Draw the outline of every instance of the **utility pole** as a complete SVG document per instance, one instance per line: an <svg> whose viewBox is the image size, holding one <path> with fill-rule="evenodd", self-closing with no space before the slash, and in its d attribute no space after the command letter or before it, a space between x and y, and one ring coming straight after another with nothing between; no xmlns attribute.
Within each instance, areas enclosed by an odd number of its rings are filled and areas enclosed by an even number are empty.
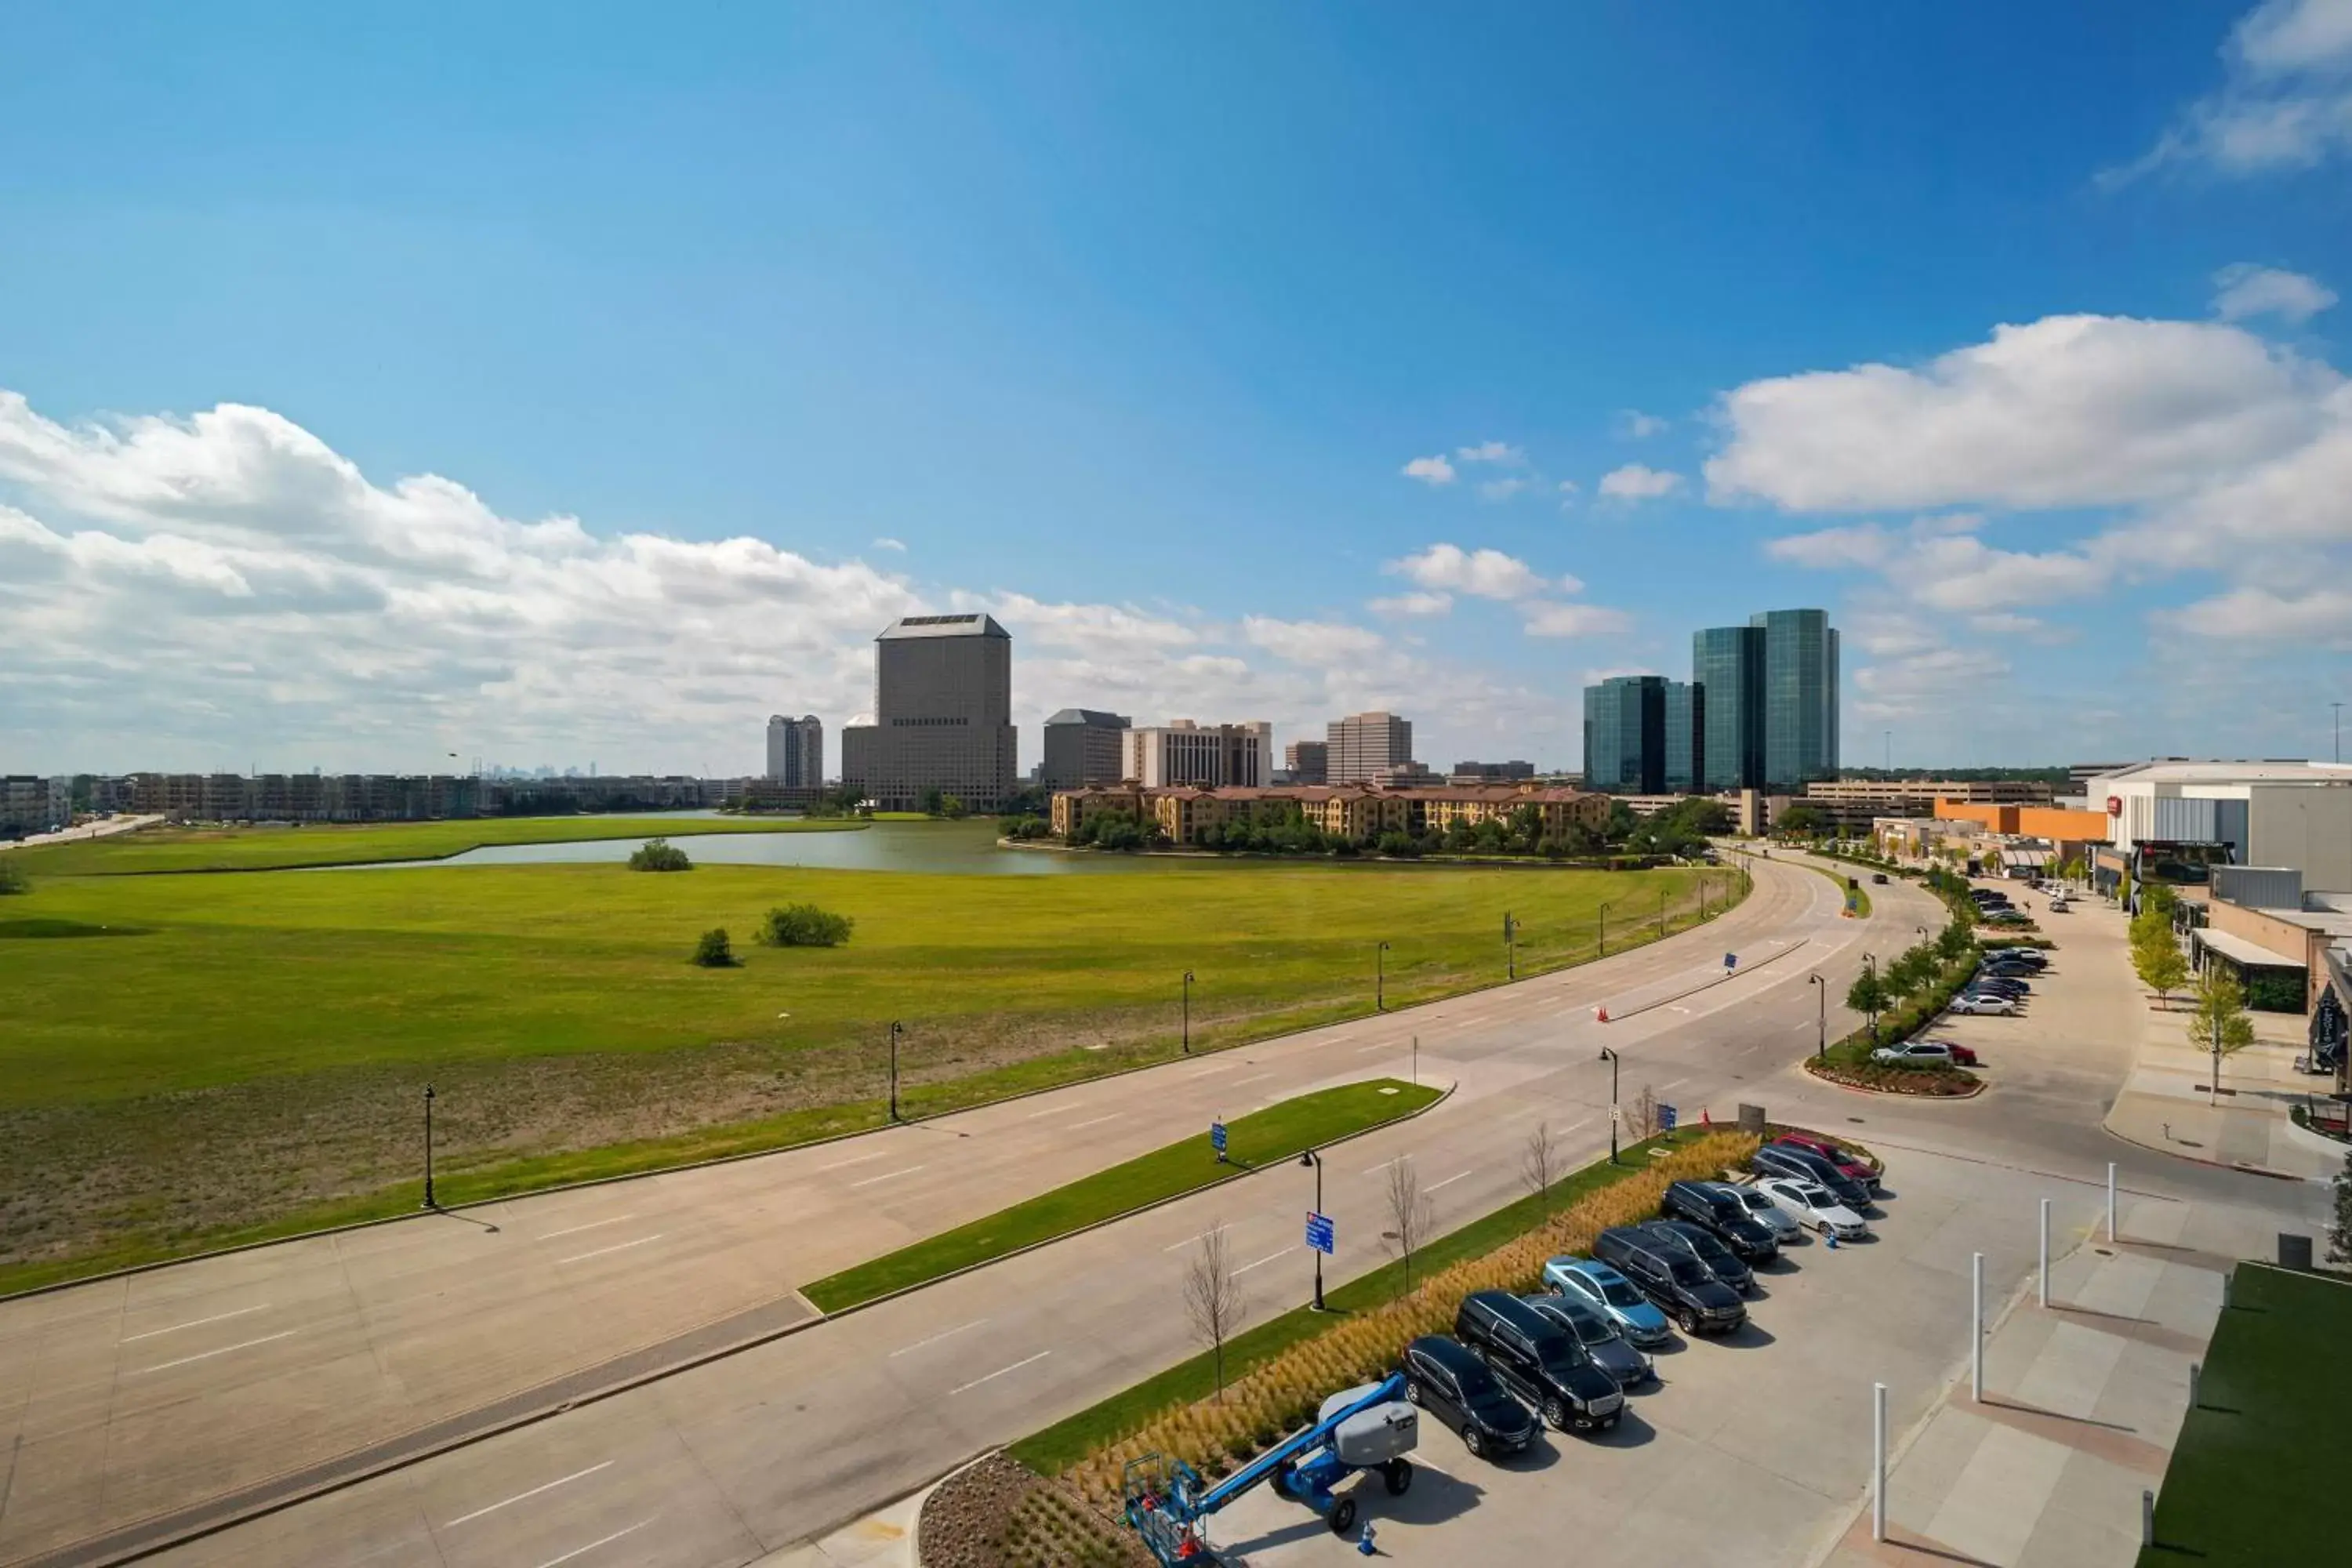
<svg viewBox="0 0 2352 1568"><path fill-rule="evenodd" d="M1603 900L1599 906L1598 915L1599 922L1599 950L1598 956L1606 957L1606 918L1610 906L1609 902Z"/></svg>
<svg viewBox="0 0 2352 1568"><path fill-rule="evenodd" d="M1384 1012L1384 955L1391 944L1386 941L1380 941L1376 947L1376 1013Z"/></svg>
<svg viewBox="0 0 2352 1568"><path fill-rule="evenodd" d="M1515 924L1511 913L1507 911L1504 922L1504 932L1507 949L1507 980L1516 981L1515 952Z"/></svg>
<svg viewBox="0 0 2352 1568"><path fill-rule="evenodd" d="M1825 1060L1826 1044L1826 997L1827 983L1824 977L1817 972L1810 975L1810 982L1816 989L1819 1006L1817 1050L1817 1060Z"/></svg>
<svg viewBox="0 0 2352 1568"><path fill-rule="evenodd" d="M1193 973L1188 969L1182 974L1181 978L1183 1008L1182 1044L1183 1054L1189 1054L1189 995L1190 988L1194 980Z"/></svg>

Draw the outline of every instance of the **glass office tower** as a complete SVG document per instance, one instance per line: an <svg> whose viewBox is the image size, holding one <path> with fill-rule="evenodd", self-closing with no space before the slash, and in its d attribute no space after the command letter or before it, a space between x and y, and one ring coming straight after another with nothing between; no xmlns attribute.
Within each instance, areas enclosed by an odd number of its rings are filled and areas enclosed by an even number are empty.
<svg viewBox="0 0 2352 1568"><path fill-rule="evenodd" d="M1761 613L1751 617L1750 628L1762 633L1763 785L1776 789L1798 789L1810 780L1835 778L1838 769L1838 635L1822 610L1800 609Z"/></svg>
<svg viewBox="0 0 2352 1568"><path fill-rule="evenodd" d="M1664 790L1666 750L1665 698L1667 683L1658 676L1614 677L1584 689L1584 777L1588 790L1657 795Z"/></svg>
<svg viewBox="0 0 2352 1568"><path fill-rule="evenodd" d="M1697 684L1668 681L1664 688L1664 737L1663 787L1668 793L1694 793L1703 789L1705 746L1704 730L1706 700L1704 688Z"/></svg>
<svg viewBox="0 0 2352 1568"><path fill-rule="evenodd" d="M1693 634L1692 683L1703 692L1702 740L1699 775L1706 791L1761 786L1765 769L1763 699L1765 632L1750 626L1707 628Z"/></svg>

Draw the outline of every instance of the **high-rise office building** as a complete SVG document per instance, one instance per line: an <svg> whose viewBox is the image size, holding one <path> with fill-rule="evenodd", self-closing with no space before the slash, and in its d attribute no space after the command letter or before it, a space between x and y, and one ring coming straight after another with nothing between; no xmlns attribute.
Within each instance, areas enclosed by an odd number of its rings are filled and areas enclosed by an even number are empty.
<svg viewBox="0 0 2352 1568"><path fill-rule="evenodd" d="M1272 773L1271 725L1259 721L1241 724L1202 726L1190 720L1175 720L1167 725L1129 730L1123 739L1124 762L1118 777L1151 789L1190 785L1203 787L1265 787Z"/></svg>
<svg viewBox="0 0 2352 1568"><path fill-rule="evenodd" d="M1010 719L1010 635L988 615L967 614L906 617L877 636L875 716L872 724L846 727L842 735L842 777L884 810L919 809L929 791L956 795L973 810L994 810L1013 792L1017 767L1017 733Z"/></svg>
<svg viewBox="0 0 2352 1568"><path fill-rule="evenodd" d="M1664 679L1659 676L1612 677L1583 689L1584 778L1588 790L1657 795L1663 790L1664 754Z"/></svg>
<svg viewBox="0 0 2352 1568"><path fill-rule="evenodd" d="M1131 727L1129 717L1101 711L1072 708L1060 710L1045 721L1038 783L1048 789L1066 789L1118 782L1122 776L1124 738Z"/></svg>
<svg viewBox="0 0 2352 1568"><path fill-rule="evenodd" d="M1413 760L1411 721L1385 711L1369 711L1329 722L1327 727L1327 783L1370 783L1380 771L1399 766Z"/></svg>
<svg viewBox="0 0 2352 1568"><path fill-rule="evenodd" d="M767 722L765 778L791 788L821 789L824 779L823 724L814 714L796 719L774 714Z"/></svg>
<svg viewBox="0 0 2352 1568"><path fill-rule="evenodd" d="M1328 742L1297 742L1286 748L1285 762L1292 784L1323 785L1328 779L1328 761L1329 750Z"/></svg>
<svg viewBox="0 0 2352 1568"><path fill-rule="evenodd" d="M1759 630L1749 626L1706 628L1693 634L1692 684L1702 689L1704 709L1700 775L1706 791L1762 786L1764 765L1762 704L1764 637Z"/></svg>
<svg viewBox="0 0 2352 1568"><path fill-rule="evenodd" d="M1813 779L1835 777L1839 754L1839 635L1820 609L1759 612L1747 626L1708 628L1693 635L1693 683L1702 689L1700 773L1707 789L1754 788L1795 789Z"/></svg>
<svg viewBox="0 0 2352 1568"><path fill-rule="evenodd" d="M1665 792L1681 794L1698 793L1704 789L1706 697L1704 688L1695 682L1665 682L1663 703L1664 755L1663 760L1663 784Z"/></svg>

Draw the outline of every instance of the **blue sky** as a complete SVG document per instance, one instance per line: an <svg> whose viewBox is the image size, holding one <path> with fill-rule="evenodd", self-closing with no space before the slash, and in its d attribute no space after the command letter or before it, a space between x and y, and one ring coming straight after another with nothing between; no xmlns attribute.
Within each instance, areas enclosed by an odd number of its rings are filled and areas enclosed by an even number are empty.
<svg viewBox="0 0 2352 1568"><path fill-rule="evenodd" d="M1286 738L1372 703L1416 717L1424 761L1506 754L1574 763L1580 684L1600 669L1686 671L1689 631L1779 605L1823 604L1847 630L1847 760L1933 764L2185 752L2327 754L2329 700L2347 697L2352 437L2332 299L2352 254L2352 5L2276 0L2266 5L1882 7L783 6L672 13L522 5L352 19L337 8L16 8L0 94L0 755L15 767L428 767L451 750L509 763L746 771L768 710L863 711L873 630L908 608L983 605L1012 627L1024 720L1074 703L1164 718L1273 718Z"/></svg>

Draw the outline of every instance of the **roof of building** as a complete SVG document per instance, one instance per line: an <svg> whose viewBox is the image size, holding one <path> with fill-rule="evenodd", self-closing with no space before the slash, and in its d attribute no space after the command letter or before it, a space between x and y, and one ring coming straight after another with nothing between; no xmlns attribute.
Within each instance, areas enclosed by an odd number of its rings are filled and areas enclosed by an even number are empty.
<svg viewBox="0 0 2352 1568"><path fill-rule="evenodd" d="M1130 727L1130 718L1105 711L1067 707L1055 713L1045 721L1047 726L1080 725L1125 729Z"/></svg>
<svg viewBox="0 0 2352 1568"><path fill-rule="evenodd" d="M892 640L935 637L981 637L1009 638L1010 634L986 614L957 614L903 617L894 622L878 636L877 640Z"/></svg>
<svg viewBox="0 0 2352 1568"><path fill-rule="evenodd" d="M2178 784L2290 783L2352 783L2352 764L2283 759L2243 761L2193 761L2178 759L2126 764L2095 777L2126 783Z"/></svg>
<svg viewBox="0 0 2352 1568"><path fill-rule="evenodd" d="M2192 934L2196 942L2242 965L2291 968L2302 966L2299 957L2278 953L2251 940L2231 933L2206 927L2196 929Z"/></svg>

